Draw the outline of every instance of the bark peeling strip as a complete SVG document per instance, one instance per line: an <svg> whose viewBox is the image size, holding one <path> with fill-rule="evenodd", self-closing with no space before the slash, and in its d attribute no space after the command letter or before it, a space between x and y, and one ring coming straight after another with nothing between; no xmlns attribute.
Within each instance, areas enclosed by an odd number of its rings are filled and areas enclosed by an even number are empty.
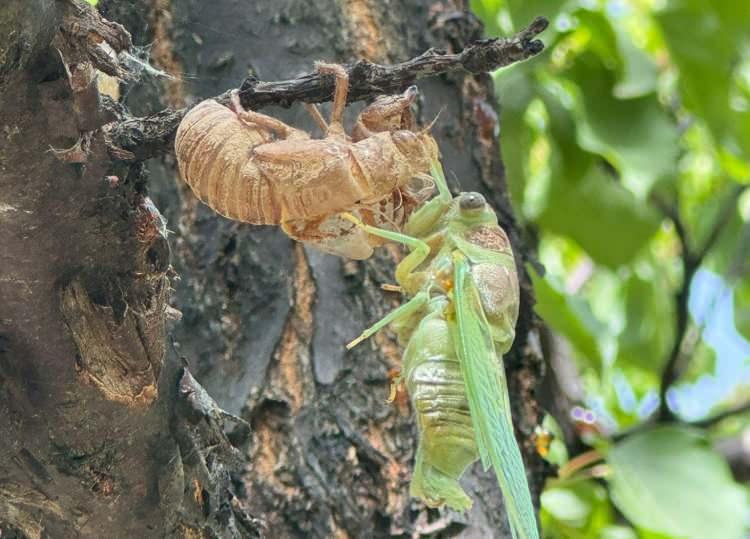
<svg viewBox="0 0 750 539"><path fill-rule="evenodd" d="M6 526L11 525L14 531L21 532L29 539L42 539L44 528L40 522L42 514L48 518L52 516L60 519L64 518L64 511L60 505L43 493L10 480L4 480L0 488L0 536L4 537L3 530L8 531ZM9 537L13 537L12 533Z"/></svg>
<svg viewBox="0 0 750 539"><path fill-rule="evenodd" d="M165 327L166 283L156 287L150 303L140 312L127 307L121 317L117 316L112 306L95 304L80 280L75 280L61 291L61 309L66 323L71 331L79 353L79 358L76 367L82 380L96 387L107 399L133 407L144 407L149 405L158 397L157 382L164 355Z"/></svg>

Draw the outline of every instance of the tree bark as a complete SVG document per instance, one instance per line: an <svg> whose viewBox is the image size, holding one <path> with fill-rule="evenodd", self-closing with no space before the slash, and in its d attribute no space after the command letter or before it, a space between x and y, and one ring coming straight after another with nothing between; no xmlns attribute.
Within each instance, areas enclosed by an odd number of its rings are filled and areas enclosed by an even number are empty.
<svg viewBox="0 0 750 539"><path fill-rule="evenodd" d="M91 92L86 65L118 71L99 56L98 38L126 47L121 29L94 21L96 31L69 24L80 17L66 0L7 0L0 15L0 67L0 441L0 531L3 537L316 537L510 537L496 480L476 465L464 480L475 505L468 515L430 510L408 497L408 486L416 441L414 420L407 402L385 405L389 370L400 365L400 348L387 331L348 353L343 344L399 303L399 298L379 288L392 280L399 249L387 247L365 262L344 261L292 243L277 227L257 227L225 220L197 201L177 176L172 155L146 162L114 156L101 125L125 113ZM259 0L248 4L229 0L105 0L99 4L102 15L127 27L137 47L150 47L150 62L170 78L141 71L139 80L120 87L131 114L144 115L168 106L178 108L238 86L249 74L264 80L288 79L310 71L315 60L349 62L359 58L381 63L405 61L433 46L457 52L481 36L481 26L461 2L362 0ZM530 282L522 268L534 256L524 244L508 201L498 146L496 105L490 76L454 73L420 81L420 119L424 125L441 113L434 130L454 190L478 190L489 197L514 245L522 278L522 305L514 347L505 359L517 436L525 457L532 493L538 497L546 469L534 450L532 434L541 414L533 391L542 373ZM289 123L316 132L300 105L263 110ZM65 154L49 149L75 148Z"/></svg>

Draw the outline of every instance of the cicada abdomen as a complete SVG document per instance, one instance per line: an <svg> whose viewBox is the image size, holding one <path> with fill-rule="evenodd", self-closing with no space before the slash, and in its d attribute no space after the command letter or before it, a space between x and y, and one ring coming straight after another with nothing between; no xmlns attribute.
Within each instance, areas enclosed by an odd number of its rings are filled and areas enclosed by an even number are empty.
<svg viewBox="0 0 750 539"><path fill-rule="evenodd" d="M429 506L438 507L445 504L457 510L468 510L473 503L460 485L459 480L466 468L478 459L474 432L461 369L449 327L444 314L449 303L446 296L431 300L428 309L433 311L421 320L412 334L404 354L402 376L411 399L416 416L419 434L417 452L410 490L412 495L425 501Z"/></svg>
<svg viewBox="0 0 750 539"><path fill-rule="evenodd" d="M272 134L264 128L250 129L242 123L235 112L213 100L205 100L188 113L178 127L175 142L175 152L182 177L199 199L218 213L228 218L244 222L257 223L272 220L273 203L275 196L272 186L260 178L250 178L243 169L247 166L251 149L273 140ZM269 210L263 209L264 204Z"/></svg>

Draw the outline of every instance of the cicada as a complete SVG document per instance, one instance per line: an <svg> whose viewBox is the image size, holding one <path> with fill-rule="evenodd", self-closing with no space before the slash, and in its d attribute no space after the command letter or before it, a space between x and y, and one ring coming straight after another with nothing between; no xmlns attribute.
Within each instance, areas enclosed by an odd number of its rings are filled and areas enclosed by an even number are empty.
<svg viewBox="0 0 750 539"><path fill-rule="evenodd" d="M485 468L493 468L503 494L514 538L538 538L536 520L520 451L515 440L502 358L513 342L519 305L518 279L511 246L492 209L481 194L466 192L454 197L450 194L440 164L433 161L432 173L439 194L411 215L402 233L379 229L359 222L353 215L348 217L368 233L406 245L411 251L396 268L396 279L405 294L411 299L366 330L346 347L351 348L389 324L393 325L405 347L401 378L408 390L417 419L419 438L410 492L431 507L445 505L460 511L470 509L472 502L459 484L459 479L469 465L480 458Z"/></svg>
<svg viewBox="0 0 750 539"><path fill-rule="evenodd" d="M428 172L430 161L437 157L437 144L428 129L416 130L409 108L418 94L414 85L400 95L381 97L361 111L351 137L345 132L342 122L349 85L347 71L340 65L318 63L318 71L335 75L336 83L330 123L326 123L319 111L311 104L308 109L325 134L325 138L317 139L270 116L242 108L237 93L232 96L232 110L213 100L204 101L192 109L181 122L175 137L175 152L181 175L197 197L218 213L228 218L254 224L278 224L291 237L330 253L356 259L369 258L378 242L371 243L338 214L343 211L353 212L372 225L398 229L414 209L427 200L429 189L411 185L415 179Z"/></svg>

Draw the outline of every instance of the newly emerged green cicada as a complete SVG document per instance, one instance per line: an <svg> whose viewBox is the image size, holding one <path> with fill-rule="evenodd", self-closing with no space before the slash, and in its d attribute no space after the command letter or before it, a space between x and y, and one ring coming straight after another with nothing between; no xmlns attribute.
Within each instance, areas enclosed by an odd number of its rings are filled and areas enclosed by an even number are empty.
<svg viewBox="0 0 750 539"><path fill-rule="evenodd" d="M410 493L432 507L444 505L466 511L472 503L458 482L465 469L480 457L486 469L491 466L494 470L504 497L514 539L537 539L539 535L521 455L515 440L502 358L513 342L519 302L519 289L513 254L506 234L499 226L494 212L479 193L462 193L455 198L450 194L440 164L434 163L431 171L440 193L412 215L401 234L364 225L350 216L351 220L371 234L404 244L412 251L396 268L396 280L410 300L365 331L348 345L349 349L391 323L405 348L401 378L408 390L417 416L419 440Z"/></svg>

